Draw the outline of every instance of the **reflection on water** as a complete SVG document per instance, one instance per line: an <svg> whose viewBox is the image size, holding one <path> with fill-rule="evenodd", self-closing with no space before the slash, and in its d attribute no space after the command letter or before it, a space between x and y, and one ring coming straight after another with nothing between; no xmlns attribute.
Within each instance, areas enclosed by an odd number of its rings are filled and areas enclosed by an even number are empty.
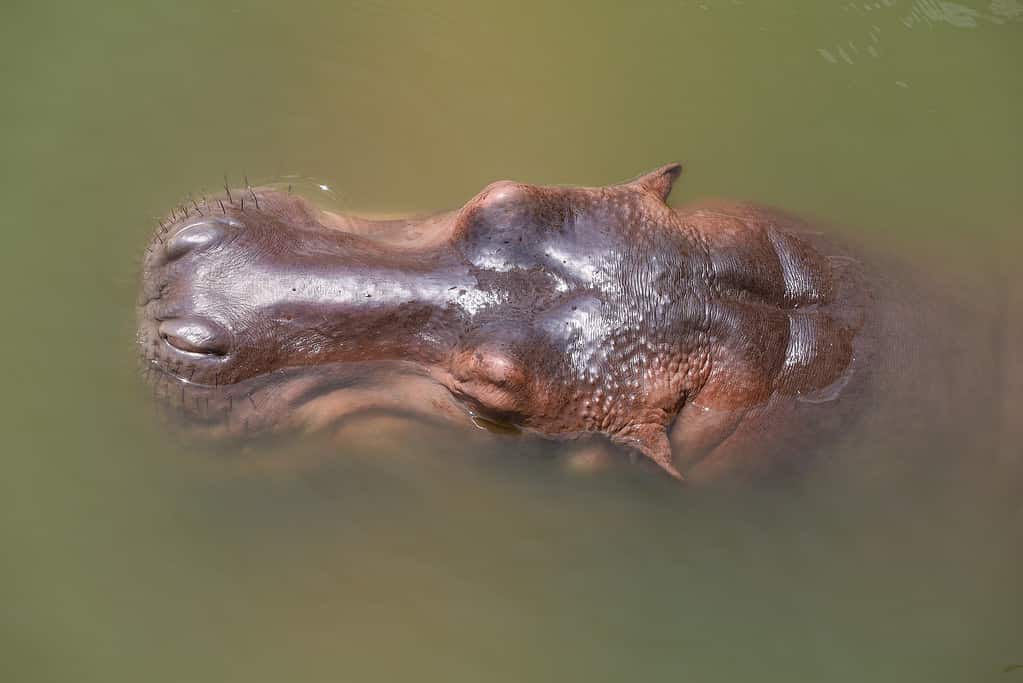
<svg viewBox="0 0 1023 683"><path fill-rule="evenodd" d="M1010 680L1023 654L1023 521L1020 436L1022 287L1014 259L1021 246L1020 2L654 2L635 7L617 3L314 2L145 5L110 0L101 5L20 2L2 11L0 132L9 176L5 182L5 474L2 481L0 667L6 681L523 680L630 679L892 681ZM332 208L379 213L424 212L453 207L495 178L592 184L612 182L677 158L688 164L675 201L725 195L777 204L851 230L857 238L926 273L916 307L940 302L920 359L926 368L874 438L852 433L810 477L747 489L686 491L623 460L596 472L567 467L560 449L507 434L459 435L425 426L410 443L384 419L355 431L341 446L316 436L231 450L184 442L155 423L131 353L138 259L155 220L174 200L231 178L277 178Z"/></svg>
<svg viewBox="0 0 1023 683"><path fill-rule="evenodd" d="M1017 0L992 0L986 4L987 13L982 9L976 9L967 5L939 0L917 0L913 3L910 13L901 19L902 23L908 27L918 24L946 23L957 28L975 28L980 20L1000 25L1008 20L1017 19L1023 14L1023 5ZM980 7L986 3L975 3Z"/></svg>
<svg viewBox="0 0 1023 683"><path fill-rule="evenodd" d="M1023 16L1023 4L1016 0L996 0L964 4L939 0L916 0L910 4L898 3L894 0L882 0L878 2L847 2L840 8L847 16L840 26L850 37L837 43L816 49L826 62L852 64L864 58L881 59L886 53L882 36L894 35L897 40L900 32L906 30L930 30L946 28L975 29L981 23L998 26L1020 20ZM853 27L858 27L859 34L852 34ZM1015 31L1015 27L1006 27L1006 31Z"/></svg>

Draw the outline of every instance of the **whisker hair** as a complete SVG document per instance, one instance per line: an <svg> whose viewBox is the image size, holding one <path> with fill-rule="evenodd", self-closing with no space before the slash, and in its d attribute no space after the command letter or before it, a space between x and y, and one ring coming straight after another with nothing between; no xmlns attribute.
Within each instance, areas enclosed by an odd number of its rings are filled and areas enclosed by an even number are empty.
<svg viewBox="0 0 1023 683"><path fill-rule="evenodd" d="M255 194L248 179L247 175L244 175L243 177L246 187L249 191L258 211L260 209L258 199Z"/></svg>

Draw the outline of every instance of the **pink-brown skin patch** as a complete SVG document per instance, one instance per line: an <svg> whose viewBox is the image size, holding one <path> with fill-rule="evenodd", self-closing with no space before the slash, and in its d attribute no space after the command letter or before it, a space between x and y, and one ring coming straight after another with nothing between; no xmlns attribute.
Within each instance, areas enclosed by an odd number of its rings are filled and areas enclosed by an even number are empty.
<svg viewBox="0 0 1023 683"><path fill-rule="evenodd" d="M301 197L269 188L239 190L183 208L162 225L146 253L139 305L138 347L148 376L167 402L214 433L239 434L328 427L354 414L383 410L462 424L504 425L551 438L568 438L597 433L638 451L675 479L705 480L758 476L800 460L829 434L844 428L863 398L864 378L876 345L870 322L872 300L857 262L789 216L756 206L730 203L672 208L665 201L682 168L674 163L621 185L592 188L493 183L457 211L422 219L375 221L321 211Z"/></svg>

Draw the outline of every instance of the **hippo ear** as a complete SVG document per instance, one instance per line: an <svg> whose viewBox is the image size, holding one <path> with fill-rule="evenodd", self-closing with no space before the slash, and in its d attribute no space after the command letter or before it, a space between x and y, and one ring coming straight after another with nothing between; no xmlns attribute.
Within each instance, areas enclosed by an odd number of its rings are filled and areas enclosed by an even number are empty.
<svg viewBox="0 0 1023 683"><path fill-rule="evenodd" d="M627 185L644 189L657 195L662 201L666 201L672 189L675 182L681 174L682 166L678 163L672 163L645 174L631 181Z"/></svg>
<svg viewBox="0 0 1023 683"><path fill-rule="evenodd" d="M678 471L674 464L671 447L665 428L659 425L651 424L641 426L626 435L615 436L614 441L634 447L651 460L667 474L680 481L685 481L685 477Z"/></svg>

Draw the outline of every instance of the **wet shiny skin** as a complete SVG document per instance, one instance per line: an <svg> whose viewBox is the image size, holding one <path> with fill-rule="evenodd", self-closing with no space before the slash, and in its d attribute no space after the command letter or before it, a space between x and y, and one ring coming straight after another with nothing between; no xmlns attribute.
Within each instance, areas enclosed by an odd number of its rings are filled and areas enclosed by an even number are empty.
<svg viewBox="0 0 1023 683"><path fill-rule="evenodd" d="M817 413L851 416L865 361L873 352L869 295L856 261L805 230L798 220L753 205L723 204L672 209L665 202L681 167L669 165L621 185L596 188L546 187L507 182L491 184L459 210L423 220L372 221L322 212L300 197L269 189L237 191L172 219L147 249L140 302L138 345L152 373L184 410L215 424L243 409L239 430L273 429L310 419L301 407L315 398L317 425L368 407L395 408L463 421L466 412L553 438L598 433L638 450L672 476L704 478L763 472L791 456L796 438L813 441ZM230 402L221 411L209 409L211 399Z"/></svg>

